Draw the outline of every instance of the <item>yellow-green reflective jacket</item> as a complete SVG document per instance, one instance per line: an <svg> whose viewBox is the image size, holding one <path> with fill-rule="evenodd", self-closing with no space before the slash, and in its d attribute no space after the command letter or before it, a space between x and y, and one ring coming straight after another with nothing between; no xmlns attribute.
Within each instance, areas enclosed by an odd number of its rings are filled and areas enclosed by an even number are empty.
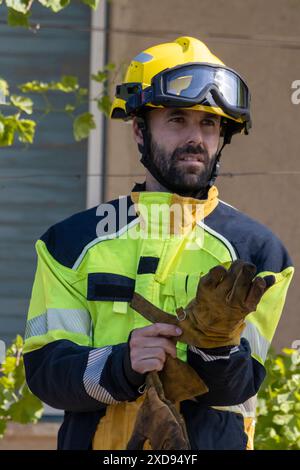
<svg viewBox="0 0 300 470"><path fill-rule="evenodd" d="M288 287L293 274L292 262L281 242L270 230L218 199L217 187L211 187L207 200L199 200L162 192L146 192L143 185L137 185L131 194L75 215L51 227L36 244L38 262L27 321L24 357L28 384L33 392L52 407L66 410L64 422L59 434L58 447L66 449L90 448L105 449L124 448L128 440L142 391L145 376L132 370L129 353L128 338L132 330L150 324L129 306L134 292L138 292L155 305L172 314L181 306L185 306L194 297L199 279L214 266L229 263L238 258L255 264L259 275L274 274L276 281L263 297L256 311L249 315L240 346L203 350L177 342L177 356L192 365L209 387L209 393L181 403L181 411L185 419L191 443L193 449L243 449L252 447L256 404L255 397L265 375L263 364L282 312Z"/></svg>

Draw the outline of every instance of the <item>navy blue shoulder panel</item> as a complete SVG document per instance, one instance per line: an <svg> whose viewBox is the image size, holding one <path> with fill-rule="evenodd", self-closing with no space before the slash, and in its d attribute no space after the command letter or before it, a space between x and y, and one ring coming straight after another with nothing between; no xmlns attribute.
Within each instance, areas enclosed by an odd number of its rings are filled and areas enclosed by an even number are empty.
<svg viewBox="0 0 300 470"><path fill-rule="evenodd" d="M72 267L86 245L98 237L112 234L117 232L137 217L130 196L125 197L127 198L116 199L76 214L52 226L42 235L41 240L45 243L50 254L61 264L67 267ZM110 224L107 224L108 219L110 220Z"/></svg>
<svg viewBox="0 0 300 470"><path fill-rule="evenodd" d="M206 225L226 238L233 246L237 254L238 258L256 265L258 273L263 271L280 272L288 266L292 266L292 262L287 251L280 240L267 227L244 214L238 210L220 201L216 208L205 220Z"/></svg>

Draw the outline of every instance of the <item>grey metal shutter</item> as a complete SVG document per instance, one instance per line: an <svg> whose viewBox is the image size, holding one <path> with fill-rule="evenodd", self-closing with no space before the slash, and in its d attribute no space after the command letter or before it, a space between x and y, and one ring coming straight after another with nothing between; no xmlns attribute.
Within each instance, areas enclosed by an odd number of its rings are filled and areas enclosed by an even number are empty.
<svg viewBox="0 0 300 470"><path fill-rule="evenodd" d="M85 208L87 142L77 143L73 140L71 120L59 112L43 118L38 125L36 142L24 150L23 144L13 148L0 148L0 338L8 342L18 333L23 335L36 262L34 243L48 227L70 215ZM90 22L90 8L73 1L71 6L58 14L52 14L41 7L35 8L34 21L41 21L41 29L37 34L18 28L13 29L5 25L0 25L0 75L12 84L19 84L34 79L51 81L59 79L61 74L78 76L82 84L87 87L89 74ZM62 105L61 99L57 99L55 104ZM49 27L42 27L45 22ZM82 111L88 111L86 106Z"/></svg>

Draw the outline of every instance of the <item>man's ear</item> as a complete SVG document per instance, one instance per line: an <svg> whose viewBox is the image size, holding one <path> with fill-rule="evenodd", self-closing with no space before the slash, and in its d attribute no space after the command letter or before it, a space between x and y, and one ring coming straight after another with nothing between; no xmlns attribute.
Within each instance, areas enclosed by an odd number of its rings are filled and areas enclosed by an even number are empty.
<svg viewBox="0 0 300 470"><path fill-rule="evenodd" d="M137 144L143 145L143 137L142 132L138 125L138 123L136 117L134 117L133 120L132 126L133 132L133 136Z"/></svg>

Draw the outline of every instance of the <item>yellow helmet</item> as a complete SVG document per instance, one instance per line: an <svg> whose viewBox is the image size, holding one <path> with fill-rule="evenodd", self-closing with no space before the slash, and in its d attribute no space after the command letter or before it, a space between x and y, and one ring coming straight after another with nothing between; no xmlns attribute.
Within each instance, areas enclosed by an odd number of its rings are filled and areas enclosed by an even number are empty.
<svg viewBox="0 0 300 470"><path fill-rule="evenodd" d="M191 37L179 37L175 41L154 46L147 49L136 56L130 63L123 83L116 88L116 93L111 110L111 118L127 120L137 115L141 115L145 107L179 107L210 112L222 116L227 124L228 135L225 143L229 143L233 134L244 131L246 134L251 126L250 111L250 95L246 82L233 70L228 68L219 58L214 55L202 41Z"/></svg>

